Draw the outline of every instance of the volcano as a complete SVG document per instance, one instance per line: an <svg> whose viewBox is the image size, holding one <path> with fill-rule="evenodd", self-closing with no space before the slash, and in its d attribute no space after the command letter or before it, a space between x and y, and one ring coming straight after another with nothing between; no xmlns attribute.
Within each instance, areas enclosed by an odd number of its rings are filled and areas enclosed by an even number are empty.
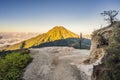
<svg viewBox="0 0 120 80"><path fill-rule="evenodd" d="M24 41L24 48L29 48L35 46L37 46L44 43L48 42L52 42L58 40L70 38L78 38L80 37L76 34L67 29L62 26L56 26L54 27L47 32L43 34L38 35L38 36L32 38ZM5 47L4 46L4 50L13 50L20 49L21 45L22 47L23 42L21 42L19 43Z"/></svg>

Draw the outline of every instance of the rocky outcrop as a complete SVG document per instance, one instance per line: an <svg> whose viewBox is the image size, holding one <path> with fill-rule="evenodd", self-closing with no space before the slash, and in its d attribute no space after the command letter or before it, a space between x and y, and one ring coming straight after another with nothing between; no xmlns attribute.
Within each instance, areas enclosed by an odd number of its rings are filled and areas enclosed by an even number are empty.
<svg viewBox="0 0 120 80"><path fill-rule="evenodd" d="M81 75L79 68L74 64L78 64L84 61L88 56L88 54L84 53L88 50L85 51L84 49L83 51L72 48L66 47L48 47L44 48L39 49L39 48L34 49L30 49L31 53L30 54L32 58L33 56L33 61L27 66L23 75L23 80L84 80L81 78L86 76L81 76L80 73Z"/></svg>
<svg viewBox="0 0 120 80"><path fill-rule="evenodd" d="M115 26L119 26L120 24L120 22L114 22L114 23L104 28L94 31L92 35L91 43L91 47L90 51L91 49L89 60L88 58L85 62L89 63L93 63L94 62L100 58L104 57L105 53L106 55L106 49L105 51L106 47L108 47L110 42L108 41L110 40L112 35L113 35Z"/></svg>
<svg viewBox="0 0 120 80"><path fill-rule="evenodd" d="M94 66L92 76L92 80L118 80L120 79L119 76L116 75L120 75L118 67L120 68L120 66L116 64L119 64L120 58L118 57L120 52L119 53L120 45L119 47L120 42L120 38L119 40L120 34L120 22L115 22L109 26L98 30L94 32L92 36L92 40L91 53L89 58L86 62L92 63L99 59L101 59L100 62L100 64Z"/></svg>

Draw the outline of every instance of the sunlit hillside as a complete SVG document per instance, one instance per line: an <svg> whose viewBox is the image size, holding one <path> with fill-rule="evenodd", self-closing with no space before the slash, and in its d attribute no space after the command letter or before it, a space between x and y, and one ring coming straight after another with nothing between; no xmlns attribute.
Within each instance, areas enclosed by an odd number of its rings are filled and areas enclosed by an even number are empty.
<svg viewBox="0 0 120 80"><path fill-rule="evenodd" d="M49 42L62 39L72 38L76 38L80 37L76 34L72 32L61 26L56 26L50 30L46 33L39 35L36 37L26 40L25 43L24 48L28 48L34 46L40 45L42 43ZM20 47L21 47L23 42L19 43L14 45L8 46L3 47L2 49L7 50L11 50L20 49Z"/></svg>

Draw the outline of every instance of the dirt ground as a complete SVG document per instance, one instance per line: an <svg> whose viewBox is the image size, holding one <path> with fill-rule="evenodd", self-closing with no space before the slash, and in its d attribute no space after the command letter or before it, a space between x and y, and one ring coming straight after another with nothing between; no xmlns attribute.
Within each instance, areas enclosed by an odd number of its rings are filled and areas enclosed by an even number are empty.
<svg viewBox="0 0 120 80"><path fill-rule="evenodd" d="M45 48L40 48L30 49L31 53L30 54L32 58L33 56L33 61L26 67L23 78L26 80L88 80L87 77L87 76L84 71L86 70L79 70L83 68L79 66L81 65L79 64L82 64L84 60L88 58L89 54L90 51L88 50L84 50L76 49L69 47L47 47Z"/></svg>

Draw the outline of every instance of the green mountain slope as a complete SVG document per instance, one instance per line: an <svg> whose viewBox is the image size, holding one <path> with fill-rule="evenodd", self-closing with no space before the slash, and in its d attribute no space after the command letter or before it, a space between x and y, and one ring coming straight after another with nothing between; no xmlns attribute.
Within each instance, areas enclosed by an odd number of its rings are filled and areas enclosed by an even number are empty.
<svg viewBox="0 0 120 80"><path fill-rule="evenodd" d="M56 26L50 30L46 33L39 35L36 37L29 39L25 41L24 42L25 46L24 44L24 48L30 48L30 47L39 45L43 43L49 42L62 39L72 38L76 38L80 37L76 34L68 30L61 26ZM8 46L3 47L2 49L7 50L13 50L20 49L21 45L22 47L23 42L19 43L14 45Z"/></svg>
<svg viewBox="0 0 120 80"><path fill-rule="evenodd" d="M35 48L40 48L45 47L58 46L62 46L73 47L77 49L89 49L91 44L91 43L90 39L82 38L82 44L81 45L83 46L80 47L80 39L78 38L66 38L68 39L63 39L57 40L50 42L43 43L39 45L35 46L32 47Z"/></svg>

